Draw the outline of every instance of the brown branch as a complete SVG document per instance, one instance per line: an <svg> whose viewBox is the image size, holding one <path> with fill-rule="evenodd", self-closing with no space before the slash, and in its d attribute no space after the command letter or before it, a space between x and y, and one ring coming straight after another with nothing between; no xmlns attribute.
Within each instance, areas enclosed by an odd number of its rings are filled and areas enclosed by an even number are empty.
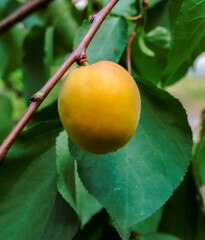
<svg viewBox="0 0 205 240"><path fill-rule="evenodd" d="M34 95L31 99L31 103L26 112L19 121L8 136L0 147L0 163L3 161L9 149L19 134L23 129L31 117L38 108L45 98L53 88L60 79L71 66L75 61L81 62L80 60L86 58L85 52L89 44L100 26L105 18L114 6L119 0L110 0L95 16L94 20L91 26L88 30L79 44L73 52L69 56L61 66L42 88L41 90Z"/></svg>
<svg viewBox="0 0 205 240"><path fill-rule="evenodd" d="M53 1L54 0L34 0L36 1L29 2L24 5L15 12L9 16L5 19L0 22L0 34L1 34L8 30L18 22L22 20L26 17L28 16L40 8L43 7L49 3Z"/></svg>

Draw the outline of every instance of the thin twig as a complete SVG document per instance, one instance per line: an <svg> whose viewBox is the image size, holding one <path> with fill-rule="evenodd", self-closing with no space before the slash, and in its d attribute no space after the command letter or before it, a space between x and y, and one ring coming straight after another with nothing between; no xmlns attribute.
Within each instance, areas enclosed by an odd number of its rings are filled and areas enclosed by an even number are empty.
<svg viewBox="0 0 205 240"><path fill-rule="evenodd" d="M128 17L125 19L130 20L138 20L142 18L141 14L138 15L133 17Z"/></svg>
<svg viewBox="0 0 205 240"><path fill-rule="evenodd" d="M8 30L12 27L17 23L25 18L34 12L42 7L43 7L49 3L53 1L54 0L34 0L36 1L29 2L25 4L21 7L15 12L9 16L5 19L0 22L0 34L1 34Z"/></svg>
<svg viewBox="0 0 205 240"><path fill-rule="evenodd" d="M100 26L105 18L114 6L119 0L110 0L95 16L94 20L91 26L79 44L73 52L69 56L61 66L42 88L41 90L34 95L31 99L31 103L26 112L19 121L8 136L0 147L0 163L3 161L9 149L19 134L23 129L31 117L38 108L45 98L61 78L74 62L82 63L86 57L85 52L89 44Z"/></svg>
<svg viewBox="0 0 205 240"><path fill-rule="evenodd" d="M129 73L131 74L131 44L136 35L134 31L130 36L128 41L127 48L127 68Z"/></svg>

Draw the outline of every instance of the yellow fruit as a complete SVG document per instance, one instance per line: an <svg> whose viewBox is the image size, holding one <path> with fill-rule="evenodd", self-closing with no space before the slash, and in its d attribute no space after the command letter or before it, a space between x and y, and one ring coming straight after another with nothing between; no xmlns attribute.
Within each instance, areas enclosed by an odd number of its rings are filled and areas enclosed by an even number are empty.
<svg viewBox="0 0 205 240"><path fill-rule="evenodd" d="M104 154L115 151L125 145L132 137L136 129L139 120L140 112L140 96L138 88L135 82L129 73L119 65L115 63L107 61L100 61L100 62L87 66L82 67L72 71L65 80L60 92L58 102L58 108L61 120L70 138L83 149L96 154Z"/></svg>

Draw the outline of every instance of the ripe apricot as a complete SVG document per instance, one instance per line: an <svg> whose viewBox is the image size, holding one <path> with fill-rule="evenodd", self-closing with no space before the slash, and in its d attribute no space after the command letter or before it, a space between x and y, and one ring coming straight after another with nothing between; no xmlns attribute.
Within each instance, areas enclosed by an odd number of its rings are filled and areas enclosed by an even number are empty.
<svg viewBox="0 0 205 240"><path fill-rule="evenodd" d="M117 64L109 61L100 61L100 62L87 66L82 67L74 70L68 75L63 84L59 95L58 106L59 114L64 127L72 140L83 149L96 154L104 154L115 151L125 145L132 137L136 129L139 120L140 112L140 96L138 88L134 80L128 72L124 68Z"/></svg>

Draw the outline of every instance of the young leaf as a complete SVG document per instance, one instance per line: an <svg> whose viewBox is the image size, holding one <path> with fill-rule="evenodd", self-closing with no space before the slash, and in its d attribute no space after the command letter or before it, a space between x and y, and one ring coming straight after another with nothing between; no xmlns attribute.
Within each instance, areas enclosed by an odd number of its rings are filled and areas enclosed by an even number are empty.
<svg viewBox="0 0 205 240"><path fill-rule="evenodd" d="M99 29L88 47L86 52L87 54L88 59L91 64L97 62L101 60L107 60L115 62L119 62L119 61L126 46L127 40L127 25L124 19L117 17L109 17L111 18L106 18ZM79 42L82 38L88 29L91 23L88 21L82 25L78 31L74 41L74 47L76 47Z"/></svg>
<svg viewBox="0 0 205 240"><path fill-rule="evenodd" d="M71 153L78 163L78 171L82 181L89 192L96 197L99 202L103 205L111 216L118 231L124 240L128 240L131 227L151 215L165 203L182 180L189 164L191 158L192 144L192 136L190 128L187 121L187 115L180 102L167 93L157 88L150 84L145 84L139 83L140 91L142 102L142 111L139 125L134 136L128 144L116 152L104 155L97 155L89 153L81 149L70 140L70 149Z"/></svg>

